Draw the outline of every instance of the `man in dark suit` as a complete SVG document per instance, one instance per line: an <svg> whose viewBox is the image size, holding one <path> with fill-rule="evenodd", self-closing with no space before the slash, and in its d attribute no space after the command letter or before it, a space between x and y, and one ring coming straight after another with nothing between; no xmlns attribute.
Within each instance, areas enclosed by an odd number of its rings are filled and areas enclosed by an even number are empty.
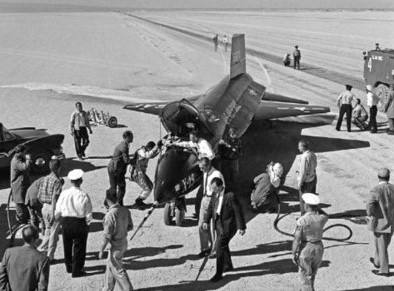
<svg viewBox="0 0 394 291"><path fill-rule="evenodd" d="M25 242L24 246L10 248L5 251L0 270L0 290L34 290L43 291L48 289L49 269L49 258L35 249L39 243L39 234L37 228L31 225L27 225L22 231L22 235Z"/></svg>
<svg viewBox="0 0 394 291"><path fill-rule="evenodd" d="M369 230L373 232L375 245L375 253L374 258L370 258L370 260L379 271L373 271L374 274L381 276L389 276L389 270L388 249L394 230L394 185L389 183L390 175L390 170L383 168L378 171L379 184L370 191L370 196L367 201L366 206L367 214L369 218Z"/></svg>
<svg viewBox="0 0 394 291"><path fill-rule="evenodd" d="M230 271L233 269L229 246L230 241L238 231L239 235L244 235L246 226L241 206L238 201L234 193L232 192L225 193L225 191L222 179L216 177L212 179L210 186L212 191L212 197L207 214L204 221L203 230L208 231L209 222L212 217L217 235L217 262L216 273L211 280L213 282L219 281L222 277L223 272Z"/></svg>

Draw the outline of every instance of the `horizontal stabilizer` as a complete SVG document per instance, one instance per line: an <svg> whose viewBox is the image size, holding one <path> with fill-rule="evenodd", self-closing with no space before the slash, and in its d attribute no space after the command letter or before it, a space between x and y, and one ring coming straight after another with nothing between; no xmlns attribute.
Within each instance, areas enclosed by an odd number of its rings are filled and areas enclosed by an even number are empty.
<svg viewBox="0 0 394 291"><path fill-rule="evenodd" d="M267 101L284 102L302 104L308 104L308 102L303 100L293 98L284 96L282 95L266 92L265 92L261 100L263 101Z"/></svg>
<svg viewBox="0 0 394 291"><path fill-rule="evenodd" d="M161 111L164 107L164 106L168 104L170 102L154 102L150 103L135 103L124 106L123 108L128 110L137 111L150 114L156 115L160 115Z"/></svg>
<svg viewBox="0 0 394 291"><path fill-rule="evenodd" d="M254 120L262 120L295 116L330 112L329 107L323 106L302 105L296 104L290 104L275 102L266 102L264 101L260 103L260 106L254 116Z"/></svg>

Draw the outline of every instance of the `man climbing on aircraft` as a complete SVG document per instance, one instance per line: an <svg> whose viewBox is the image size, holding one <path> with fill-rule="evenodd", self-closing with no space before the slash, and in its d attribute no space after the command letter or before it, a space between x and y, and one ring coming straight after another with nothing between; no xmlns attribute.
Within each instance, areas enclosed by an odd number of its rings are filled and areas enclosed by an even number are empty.
<svg viewBox="0 0 394 291"><path fill-rule="evenodd" d="M208 141L200 137L197 131L191 131L189 134L190 141L175 142L174 145L187 148L192 150L195 151L196 155L197 155L198 159L207 158L212 161L215 157L215 154L211 146Z"/></svg>
<svg viewBox="0 0 394 291"><path fill-rule="evenodd" d="M148 165L149 159L156 157L159 152L159 148L155 142L151 141L146 144L136 151L136 162L135 166L131 169L131 180L137 183L142 189L142 190L139 196L135 201L135 204L140 208L146 208L147 206L143 201L149 196L153 189L153 184L151 180L146 173Z"/></svg>

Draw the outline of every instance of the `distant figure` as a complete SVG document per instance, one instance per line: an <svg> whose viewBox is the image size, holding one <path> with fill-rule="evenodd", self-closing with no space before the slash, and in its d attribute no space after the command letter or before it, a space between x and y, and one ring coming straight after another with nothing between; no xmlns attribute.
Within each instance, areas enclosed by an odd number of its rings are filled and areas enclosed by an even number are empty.
<svg viewBox="0 0 394 291"><path fill-rule="evenodd" d="M317 177L316 173L317 163L317 159L316 154L309 149L309 142L304 140L300 140L298 144L298 148L300 153L302 154L300 159L299 168L297 172L297 184L299 191L299 195L301 216L305 214L304 201L301 196L305 193L316 193Z"/></svg>
<svg viewBox="0 0 394 291"><path fill-rule="evenodd" d="M22 236L24 241L24 245L19 247L6 248L0 270L0 290L33 290L44 291L48 290L49 272L50 266L49 259L43 254L39 252L36 248L39 243L39 234L37 228L31 225L28 225L22 229Z"/></svg>
<svg viewBox="0 0 394 291"><path fill-rule="evenodd" d="M68 178L72 185L69 189L63 190L56 205L55 216L57 220L61 220L63 235L64 259L67 273L71 273L73 277L80 277L86 275L83 270L85 263L86 249L89 226L92 219L92 204L89 195L83 191L80 187L83 181L82 179L84 172L78 168L68 173Z"/></svg>
<svg viewBox="0 0 394 291"><path fill-rule="evenodd" d="M290 58L290 54L288 53L286 53L283 59L283 63L285 67L290 66L291 61Z"/></svg>
<svg viewBox="0 0 394 291"><path fill-rule="evenodd" d="M351 133L351 120L352 106L352 102L355 97L353 93L351 92L352 86L350 85L346 85L346 91L342 92L339 96L337 100L337 104L340 108L339 115L337 123L336 128L337 131L341 131L340 130L344 115L346 114L347 127L347 131Z"/></svg>
<svg viewBox="0 0 394 291"><path fill-rule="evenodd" d="M45 225L45 231L44 238L40 246L40 251L47 251L47 256L52 260L54 259L54 255L57 247L57 243L59 238L60 226L60 222L56 220L54 215L58 199L62 190L62 181L59 176L61 168L60 160L56 159L50 160L49 166L51 173L43 178L42 182L39 188L38 197L43 206L42 209L42 213Z"/></svg>
<svg viewBox="0 0 394 291"><path fill-rule="evenodd" d="M387 132L388 135L394 135L394 83L390 85L390 89L388 95L388 101L385 107L385 110L388 121L389 128Z"/></svg>
<svg viewBox="0 0 394 291"><path fill-rule="evenodd" d="M226 53L227 51L228 43L228 39L226 35L224 35L223 40L222 40L225 51Z"/></svg>
<svg viewBox="0 0 394 291"><path fill-rule="evenodd" d="M223 272L228 272L234 270L230 253L229 244L231 240L235 235L238 232L241 236L245 234L246 225L241 206L237 199L236 195L232 192L226 192L222 181L219 177L213 178L209 186L212 192L212 197L209 204L207 214L204 218L203 228L205 231L209 231L209 223L212 219L212 223L217 234L217 252L216 271L215 275L211 278L211 282L216 282L222 279Z"/></svg>
<svg viewBox="0 0 394 291"><path fill-rule="evenodd" d="M223 137L225 138L219 141L218 149L220 160L220 165L219 169L223 175L226 182L228 183L226 188L229 192L237 190L236 187L238 181L239 167L239 159L242 153L241 142L236 133L236 128L230 127L227 134Z"/></svg>
<svg viewBox="0 0 394 291"><path fill-rule="evenodd" d="M369 122L367 128L368 131L369 129L371 133L376 133L377 131L377 123L376 119L377 113L377 105L379 101L379 99L376 94L372 92L373 90L372 86L367 84L366 88L367 98L367 105L369 108L370 117L369 118Z"/></svg>
<svg viewBox="0 0 394 291"><path fill-rule="evenodd" d="M300 69L300 65L301 53L299 49L298 48L298 44L297 46L296 44L295 49L293 52L293 67L295 70L297 66L298 70Z"/></svg>
<svg viewBox="0 0 394 291"><path fill-rule="evenodd" d="M89 144L89 137L87 129L89 129L90 134L92 134L92 130L90 124L89 118L87 112L83 110L82 103L78 101L75 105L77 109L72 113L70 122L71 130L71 134L74 138L75 147L77 156L79 160L83 160L86 156L85 152L87 147Z"/></svg>
<svg viewBox="0 0 394 291"><path fill-rule="evenodd" d="M110 187L116 191L118 199L118 203L123 207L123 200L126 190L126 186L125 175L127 171L127 167L130 163L129 152L129 147L133 140L133 133L129 130L122 133L123 141L115 147L115 149L111 159L107 167L109 177Z"/></svg>
<svg viewBox="0 0 394 291"><path fill-rule="evenodd" d="M381 50L379 44L380 43L375 43L375 49L376 51L380 51Z"/></svg>
<svg viewBox="0 0 394 291"><path fill-rule="evenodd" d="M328 216L324 211L319 208L320 199L317 195L310 193L306 193L301 196L305 204L306 213L298 219L292 247L293 261L298 267L301 284L301 291L311 291L315 290L314 287L315 278L322 261L324 251L324 247L322 242L322 238L324 227L328 220Z"/></svg>
<svg viewBox="0 0 394 291"><path fill-rule="evenodd" d="M109 291L113 291L117 282L121 290L128 291L134 290L127 273L123 265L123 259L124 255L127 250L127 232L133 229L133 222L129 210L118 203L117 194L115 189L111 188L106 191L106 200L109 207L108 211L103 220L103 224L104 228L103 233L103 241L99 253L99 259L101 259L105 256L103 254L107 244L110 244L110 250L108 256L106 270L106 286L102 290Z"/></svg>
<svg viewBox="0 0 394 291"><path fill-rule="evenodd" d="M218 36L219 38L218 34L215 34L214 38L213 36L213 41L215 52L217 52L218 45L219 41Z"/></svg>
<svg viewBox="0 0 394 291"><path fill-rule="evenodd" d="M283 176L283 166L279 163L275 163L271 162L263 173L255 177L253 181L254 183L254 188L251 194L251 205L254 212L262 213L269 212L271 213L277 210L278 202L279 204L278 190L277 190L280 185L281 179L282 174Z"/></svg>
<svg viewBox="0 0 394 291"><path fill-rule="evenodd" d="M370 260L379 271L373 271L376 275L385 276L389 276L389 260L388 249L394 230L394 184L389 183L390 177L390 171L385 168L381 168L378 172L378 176L379 184L370 191L370 195L366 203L367 216L369 217L369 222L368 229L373 232L375 248L375 253L374 258L370 258Z"/></svg>
<svg viewBox="0 0 394 291"><path fill-rule="evenodd" d="M368 114L366 110L362 104L361 105L361 100L358 98L357 97L356 106L353 108L352 113L352 123L354 124L362 130L366 130L367 126L365 122L368 118Z"/></svg>
<svg viewBox="0 0 394 291"><path fill-rule="evenodd" d="M29 217L27 206L25 204L26 192L30 185L30 180L29 175L30 169L32 162L31 158L29 154L27 154L27 149L25 145L18 145L15 149L15 153L11 161L10 170L11 186L12 198L16 206L16 221L21 224L27 224Z"/></svg>
<svg viewBox="0 0 394 291"><path fill-rule="evenodd" d="M145 209L147 206L143 201L148 198L153 189L153 183L146 173L149 161L151 159L157 156L160 151L160 149L155 142L151 141L147 143L147 144L136 151L136 163L133 167L131 171L131 176L132 180L138 184L142 188L141 192L139 196L135 201L136 206L137 206L141 209Z"/></svg>

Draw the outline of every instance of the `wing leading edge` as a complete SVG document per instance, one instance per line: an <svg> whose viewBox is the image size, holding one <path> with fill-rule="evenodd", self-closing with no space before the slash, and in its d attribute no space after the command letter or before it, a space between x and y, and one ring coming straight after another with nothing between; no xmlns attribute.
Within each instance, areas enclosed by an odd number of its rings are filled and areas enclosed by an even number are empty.
<svg viewBox="0 0 394 291"><path fill-rule="evenodd" d="M323 106L318 106L299 104L294 104L278 102L274 102L262 101L257 111L254 116L254 120L262 120L279 118L295 116L302 115L306 115L322 113L330 112L329 107Z"/></svg>

